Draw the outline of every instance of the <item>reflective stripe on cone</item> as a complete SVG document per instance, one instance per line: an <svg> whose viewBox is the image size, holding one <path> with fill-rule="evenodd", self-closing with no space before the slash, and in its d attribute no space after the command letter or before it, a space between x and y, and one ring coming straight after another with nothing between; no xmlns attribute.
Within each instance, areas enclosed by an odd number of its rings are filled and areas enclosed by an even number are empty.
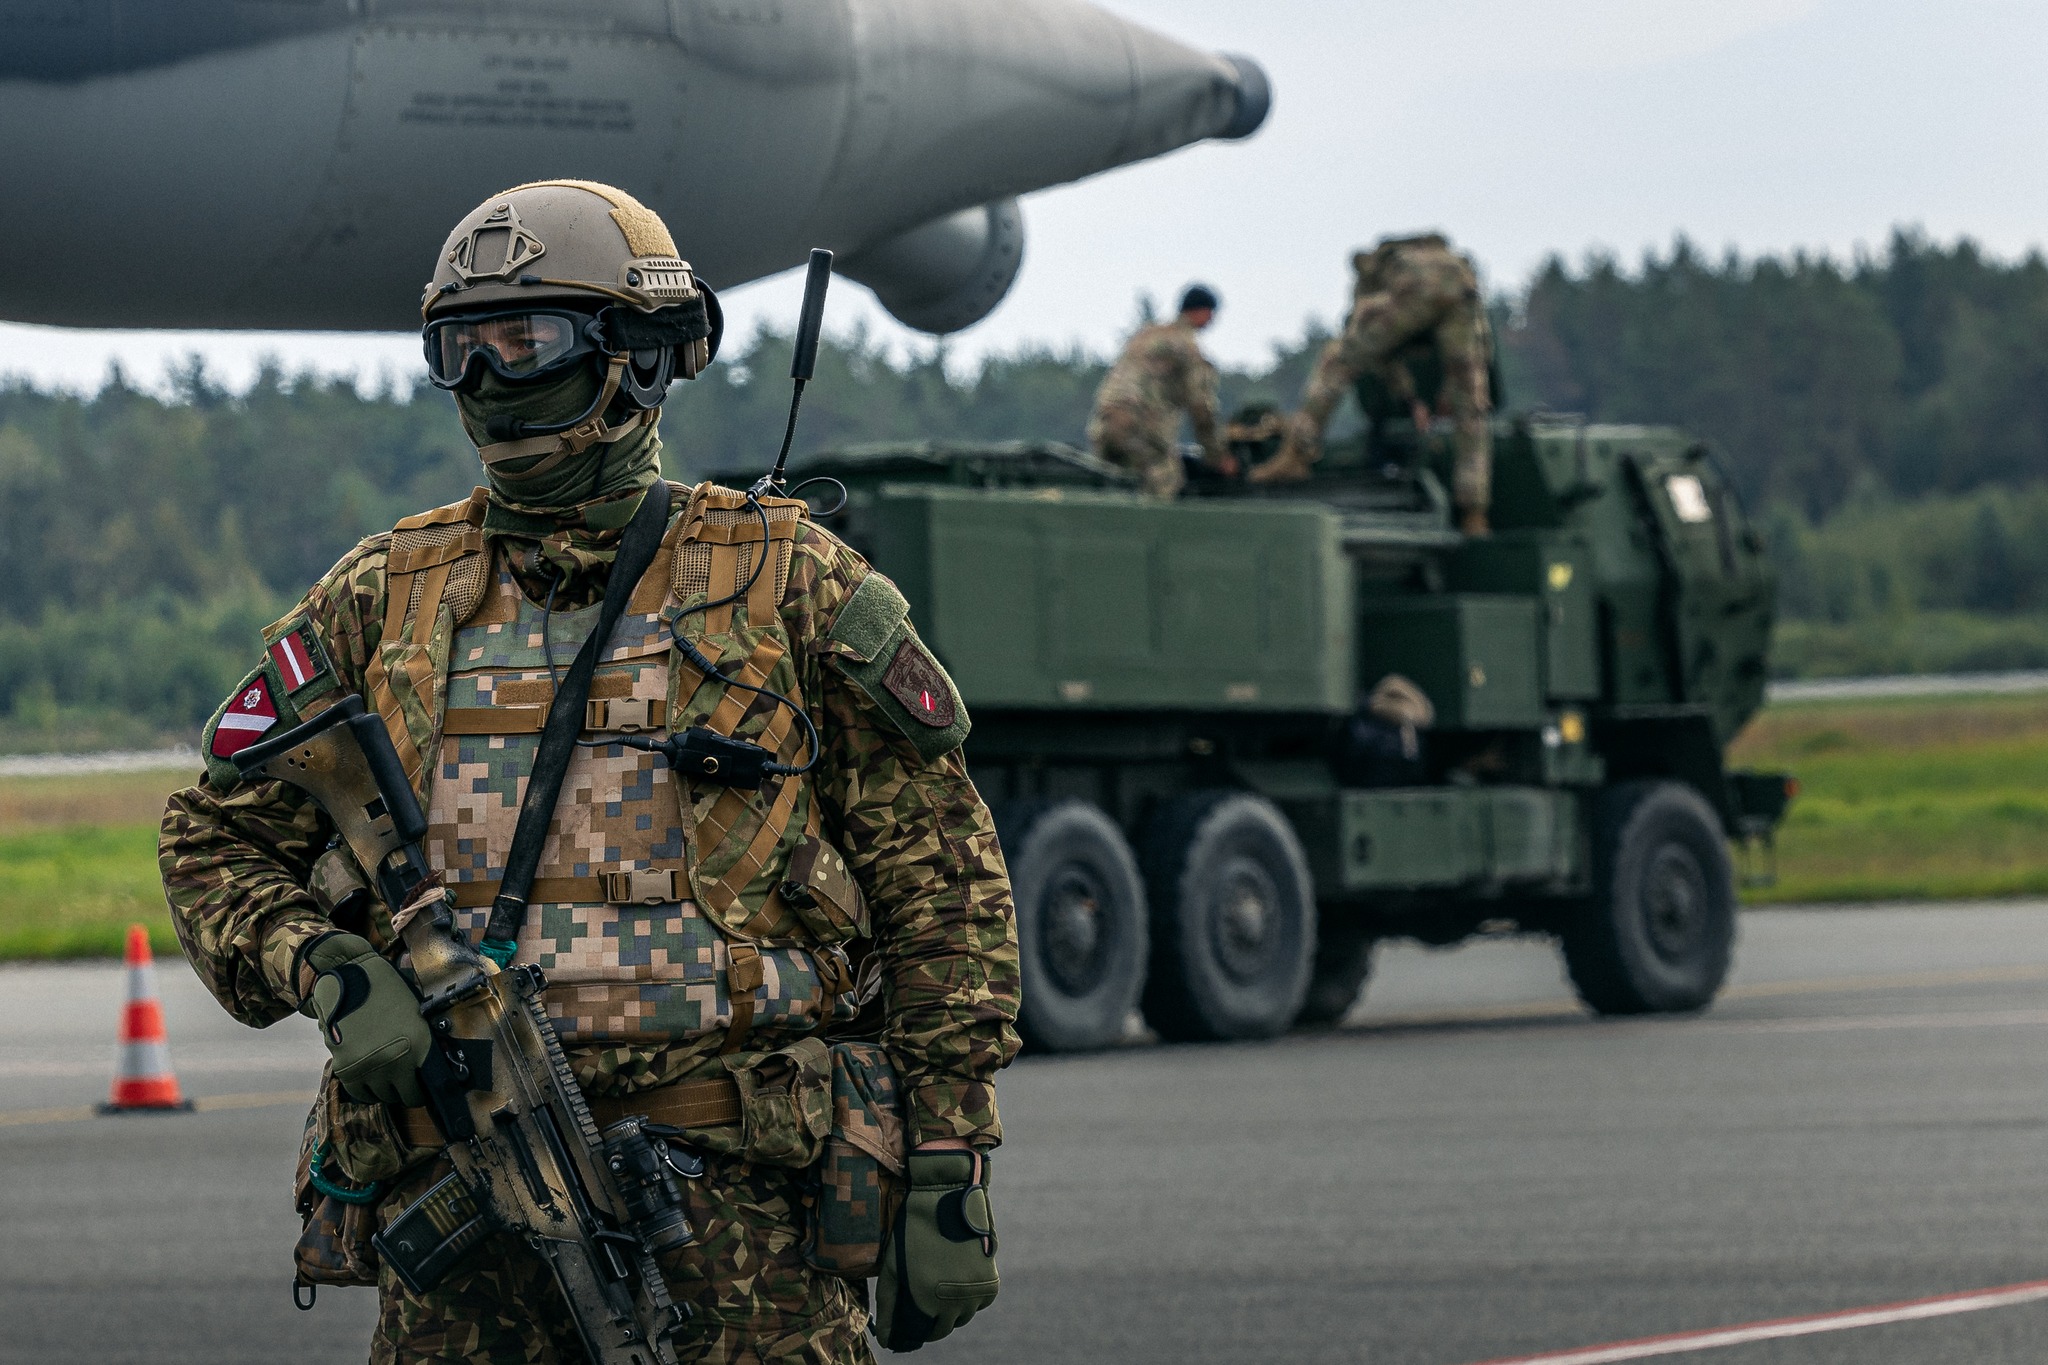
<svg viewBox="0 0 2048 1365"><path fill-rule="evenodd" d="M120 1058L108 1102L98 1107L101 1113L141 1111L191 1110L192 1104L183 1097L170 1062L165 1024L154 978L153 959L144 925L131 925L126 942L127 994L120 1029Z"/></svg>

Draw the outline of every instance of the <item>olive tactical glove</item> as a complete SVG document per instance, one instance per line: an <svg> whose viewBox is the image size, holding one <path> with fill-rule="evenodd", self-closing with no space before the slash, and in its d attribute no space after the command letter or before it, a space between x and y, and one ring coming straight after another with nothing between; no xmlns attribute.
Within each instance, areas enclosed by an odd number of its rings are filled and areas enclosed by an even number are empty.
<svg viewBox="0 0 2048 1365"><path fill-rule="evenodd" d="M912 1151L907 1159L909 1190L883 1250L877 1292L876 1336L892 1351L909 1351L946 1336L995 1300L1000 1285L995 1260L996 1241L988 1197L986 1159L975 1151Z"/></svg>
<svg viewBox="0 0 2048 1365"><path fill-rule="evenodd" d="M334 1075L351 1099L417 1106L425 1103L417 1072L432 1045L429 1027L419 1014L419 1000L397 969L362 938L349 933L333 933L316 940L302 953L302 968L316 974L305 1004L320 1023L321 1036L332 1054Z"/></svg>

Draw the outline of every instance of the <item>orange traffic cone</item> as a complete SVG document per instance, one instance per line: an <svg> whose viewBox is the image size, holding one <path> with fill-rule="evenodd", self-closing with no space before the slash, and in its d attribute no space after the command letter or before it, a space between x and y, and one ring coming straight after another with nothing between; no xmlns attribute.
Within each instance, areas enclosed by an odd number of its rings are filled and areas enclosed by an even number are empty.
<svg viewBox="0 0 2048 1365"><path fill-rule="evenodd" d="M144 925L131 925L126 944L127 994L120 1034L121 1054L109 1101L98 1108L101 1113L144 1111L189 1110L193 1107L183 1096L170 1064L165 1026L154 977L153 959Z"/></svg>

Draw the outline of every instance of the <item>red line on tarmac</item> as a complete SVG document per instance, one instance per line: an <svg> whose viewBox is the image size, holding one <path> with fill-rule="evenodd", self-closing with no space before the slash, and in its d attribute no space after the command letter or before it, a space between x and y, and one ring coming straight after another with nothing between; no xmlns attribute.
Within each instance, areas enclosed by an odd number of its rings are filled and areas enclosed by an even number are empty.
<svg viewBox="0 0 2048 1365"><path fill-rule="evenodd" d="M2020 1305L2048 1299L2048 1279L1803 1317L1770 1320L1719 1328L1636 1339L1571 1350L1487 1360L1476 1365L1605 1365L1773 1340L1894 1324Z"/></svg>

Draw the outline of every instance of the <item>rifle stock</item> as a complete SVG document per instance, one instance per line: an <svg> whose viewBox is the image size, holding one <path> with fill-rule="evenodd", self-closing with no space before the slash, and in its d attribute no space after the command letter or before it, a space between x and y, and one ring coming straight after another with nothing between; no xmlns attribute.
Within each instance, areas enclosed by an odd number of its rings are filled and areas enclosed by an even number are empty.
<svg viewBox="0 0 2048 1365"><path fill-rule="evenodd" d="M235 760L244 775L275 778L303 789L321 806L398 921L435 1046L421 1070L421 1083L455 1169L374 1239L380 1253L415 1292L430 1290L478 1240L498 1229L520 1235L551 1266L594 1365L677 1365L670 1335L687 1321L687 1311L670 1298L655 1255L692 1240L676 1178L695 1175L640 1118L628 1118L600 1131L570 1068L544 1004L545 977L534 965L501 970L477 951L456 927L448 899L429 900L406 918L400 913L420 899L431 872L419 844L427 825L381 720L351 694L299 727L242 751Z"/></svg>

